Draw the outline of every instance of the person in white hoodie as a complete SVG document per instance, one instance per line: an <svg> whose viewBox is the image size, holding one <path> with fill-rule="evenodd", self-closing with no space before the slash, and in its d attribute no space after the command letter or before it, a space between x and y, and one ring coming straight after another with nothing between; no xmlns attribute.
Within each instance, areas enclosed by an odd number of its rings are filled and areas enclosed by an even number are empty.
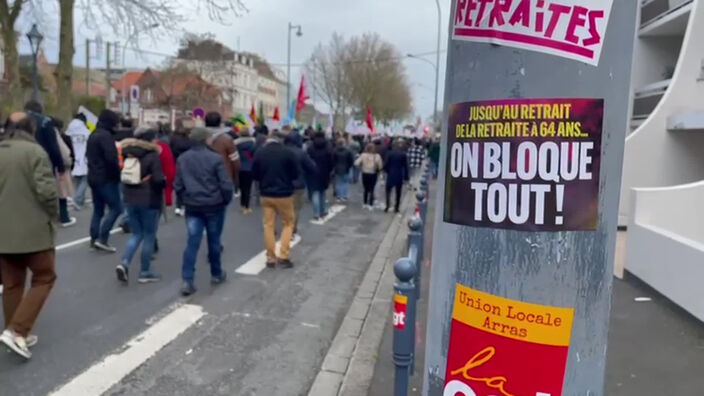
<svg viewBox="0 0 704 396"><path fill-rule="evenodd" d="M88 185L87 175L88 173L88 166L86 156L86 152L87 142L90 135L90 131L86 125L86 117L80 113L75 115L73 119L69 124L65 132L71 139L73 145L75 156L75 162L72 174L74 178L75 192L73 199L73 206L78 210L82 209L85 204L85 198Z"/></svg>

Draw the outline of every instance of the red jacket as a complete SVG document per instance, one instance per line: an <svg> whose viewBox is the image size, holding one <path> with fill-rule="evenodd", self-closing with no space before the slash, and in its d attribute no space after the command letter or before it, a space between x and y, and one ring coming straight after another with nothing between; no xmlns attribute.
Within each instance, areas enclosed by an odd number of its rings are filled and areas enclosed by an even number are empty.
<svg viewBox="0 0 704 396"><path fill-rule="evenodd" d="M166 181L166 185L164 189L165 206L173 206L173 185L176 175L176 164L171 150L168 144L161 141L156 142L161 148L160 159L164 176Z"/></svg>

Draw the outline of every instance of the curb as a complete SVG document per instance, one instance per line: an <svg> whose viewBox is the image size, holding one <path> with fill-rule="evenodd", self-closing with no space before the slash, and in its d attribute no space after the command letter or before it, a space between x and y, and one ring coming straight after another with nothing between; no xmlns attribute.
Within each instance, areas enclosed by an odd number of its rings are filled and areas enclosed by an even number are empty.
<svg viewBox="0 0 704 396"><path fill-rule="evenodd" d="M322 366L311 387L308 396L358 396L367 394L372 380L380 346L390 310L394 284L393 262L402 255L402 250L406 247L407 228L402 226L409 207L413 208L414 194L407 193L403 205L402 216L396 216L392 222L369 267L348 311L324 359Z"/></svg>

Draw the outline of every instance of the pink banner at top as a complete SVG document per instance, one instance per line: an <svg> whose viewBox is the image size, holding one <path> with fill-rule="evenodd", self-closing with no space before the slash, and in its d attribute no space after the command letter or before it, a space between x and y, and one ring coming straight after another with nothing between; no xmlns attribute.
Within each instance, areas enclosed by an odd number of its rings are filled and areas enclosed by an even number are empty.
<svg viewBox="0 0 704 396"><path fill-rule="evenodd" d="M453 21L453 39L498 44L560 56L597 66L605 37L613 0L455 0L456 6Z"/></svg>

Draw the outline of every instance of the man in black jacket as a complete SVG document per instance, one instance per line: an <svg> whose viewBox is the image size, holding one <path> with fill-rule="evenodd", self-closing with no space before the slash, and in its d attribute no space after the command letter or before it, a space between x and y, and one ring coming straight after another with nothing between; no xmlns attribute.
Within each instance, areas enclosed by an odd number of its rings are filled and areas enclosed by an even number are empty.
<svg viewBox="0 0 704 396"><path fill-rule="evenodd" d="M195 265L204 229L207 233L208 255L211 272L211 283L219 284L225 281L227 273L222 270L221 257L222 246L221 238L225 217L225 210L233 198L233 185L221 156L209 148L206 143L211 134L206 128L194 128L190 134L190 138L194 141L194 146L179 157L177 167L177 175L174 184L174 189L181 202L185 205L185 211L188 237L186 248L183 255L182 275L183 283L181 291L182 295L187 296L193 294L196 290L194 285Z"/></svg>
<svg viewBox="0 0 704 396"><path fill-rule="evenodd" d="M117 250L108 244L110 232L122 210L122 205L120 197L120 166L114 134L119 121L118 115L111 110L103 110L99 117L97 128L88 139L86 155L88 163L88 182L91 189L93 200L93 213L90 228L91 246L107 252L113 253ZM106 204L109 208L108 215L104 217Z"/></svg>
<svg viewBox="0 0 704 396"><path fill-rule="evenodd" d="M277 131L255 154L253 169L253 178L259 182L263 216L264 236L266 251L267 267L273 268L277 261L275 245L275 219L277 215L281 218L282 226L280 256L278 262L285 268L292 268L293 264L290 259L290 244L294 229L295 214L293 197L294 191L294 182L299 176L297 160L293 152L283 144L284 135Z"/></svg>
<svg viewBox="0 0 704 396"><path fill-rule="evenodd" d="M37 101L31 100L25 104L25 110L28 116L35 122L36 128L35 138L38 144L47 152L54 172L62 175L66 170L65 165L62 158L53 124L51 118L47 117L43 115L43 106Z"/></svg>

